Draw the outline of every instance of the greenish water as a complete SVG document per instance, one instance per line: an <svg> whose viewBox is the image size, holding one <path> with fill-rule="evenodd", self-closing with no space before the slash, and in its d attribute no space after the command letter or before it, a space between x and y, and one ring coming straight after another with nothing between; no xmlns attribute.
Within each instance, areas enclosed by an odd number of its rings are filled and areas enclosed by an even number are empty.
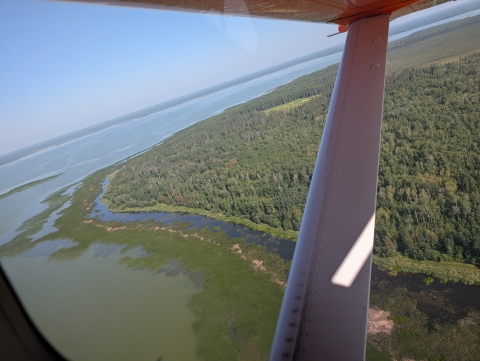
<svg viewBox="0 0 480 361"><path fill-rule="evenodd" d="M54 193L45 200L46 209L23 224L15 238L0 247L0 257L29 313L53 345L72 360L185 360L254 361L268 358L290 262L282 256L291 253L284 246L294 242L274 242L272 247L252 230L253 242L247 242L249 232L233 238L231 226L208 222L200 227L203 216L185 215L162 215L157 219L154 214L112 214L97 206L105 177L112 170L106 169L89 176L82 186L66 188ZM372 273L371 306L387 312L394 325L392 334L380 333L368 336L367 360L403 359L448 360L476 360L480 350L480 287L442 281L436 278L428 286L424 281L426 276L402 273L391 274L375 266Z"/></svg>
<svg viewBox="0 0 480 361"><path fill-rule="evenodd" d="M141 270L132 271L118 264L122 256L115 247L111 249L96 243L78 258L67 262L48 262L44 256L30 255L2 260L2 264L7 269L15 288L35 323L56 348L70 360L159 360L165 361L176 360L196 360L195 351L197 344L193 331L192 325L196 318L187 305L192 296L200 291L198 286L174 263L167 264L167 271L155 274L151 271Z"/></svg>
<svg viewBox="0 0 480 361"><path fill-rule="evenodd" d="M46 209L22 224L13 240L0 247L0 257L29 313L54 346L72 360L229 360L265 360L268 356L282 298L284 284L290 263L265 247L228 236L225 231L194 227L188 222L164 223L150 219L125 223L88 218L102 189L102 181L110 170L105 169L87 178L82 186L65 188L49 196L44 202Z"/></svg>

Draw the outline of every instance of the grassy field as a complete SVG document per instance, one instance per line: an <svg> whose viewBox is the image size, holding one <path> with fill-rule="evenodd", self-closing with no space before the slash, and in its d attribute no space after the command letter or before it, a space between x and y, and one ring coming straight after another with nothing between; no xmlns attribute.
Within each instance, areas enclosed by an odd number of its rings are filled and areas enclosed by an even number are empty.
<svg viewBox="0 0 480 361"><path fill-rule="evenodd" d="M420 273L430 275L442 279L446 281L461 282L468 285L480 285L480 269L474 265L455 262L416 261L398 254L393 257L386 258L373 255L373 263L394 272L400 271L414 273Z"/></svg>
<svg viewBox="0 0 480 361"><path fill-rule="evenodd" d="M314 95L313 97L312 97L297 99L293 101L265 110L265 114L269 114L270 112L279 111L288 111L300 105L301 105L315 97Z"/></svg>

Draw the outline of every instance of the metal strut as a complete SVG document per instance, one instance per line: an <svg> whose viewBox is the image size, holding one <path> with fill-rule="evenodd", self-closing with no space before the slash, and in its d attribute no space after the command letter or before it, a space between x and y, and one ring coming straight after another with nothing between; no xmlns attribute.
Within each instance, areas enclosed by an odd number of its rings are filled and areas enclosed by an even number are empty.
<svg viewBox="0 0 480 361"><path fill-rule="evenodd" d="M379 155L389 21L388 14L357 20L349 26L345 49L343 54L316 163L298 240L270 356L270 361L299 360L365 360L366 336L369 297Z"/></svg>

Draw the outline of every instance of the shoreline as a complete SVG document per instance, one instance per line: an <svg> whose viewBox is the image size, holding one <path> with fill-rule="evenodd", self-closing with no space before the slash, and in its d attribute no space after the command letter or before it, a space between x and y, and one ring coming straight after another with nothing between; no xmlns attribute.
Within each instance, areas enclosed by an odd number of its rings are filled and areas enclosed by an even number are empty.
<svg viewBox="0 0 480 361"><path fill-rule="evenodd" d="M438 278L443 282L460 282L467 285L480 285L480 269L471 264L455 262L440 262L424 260L420 261L413 260L399 254L389 258L386 258L373 254L372 263L389 271L393 276L398 272L402 272L416 274L423 274ZM110 208L107 202L102 200L111 212L125 213L148 212L166 212L195 214L208 217L229 223L240 224L249 228L254 231L258 231L267 233L273 236L289 240L296 243L298 235L298 231L288 231L282 230L263 224L257 224L249 220L238 217L228 217L222 214L199 209L195 209L179 206L172 206L164 204L142 208L128 208L121 210Z"/></svg>
<svg viewBox="0 0 480 361"><path fill-rule="evenodd" d="M173 206L165 204L160 204L143 208L136 207L121 209L123 210L110 208L109 203L102 199L102 201L108 208L112 212L117 213L127 213L131 212L135 213L140 212L162 212L183 213L194 214L208 217L225 222L242 225L247 227L254 231L257 231L269 234L273 236L289 240L296 242L298 235L298 231L286 231L282 229L275 228L262 223L258 224L250 220L244 218L233 216L226 216L220 213L218 213L200 209L189 208L181 206Z"/></svg>
<svg viewBox="0 0 480 361"><path fill-rule="evenodd" d="M420 261L413 260L399 254L389 258L384 258L374 254L371 261L378 266L390 271L393 276L398 272L417 274L426 274L424 275L435 277L440 279L441 283L452 282L460 282L466 285L480 285L480 269L471 264L455 262L440 262L424 260Z"/></svg>
<svg viewBox="0 0 480 361"><path fill-rule="evenodd" d="M398 272L419 273L438 278L443 281L461 282L468 285L476 284L480 286L480 268L473 264L460 262L450 261L415 260L404 256L399 252L390 257L384 258L374 254L372 259L375 264L389 270L394 274ZM141 207L133 207L122 209L110 207L108 203L104 202L112 212L175 212L201 215L225 222L243 225L253 230L267 233L278 237L295 241L298 236L298 231L287 231L261 223L256 223L240 216L227 216L221 213L194 208L164 204L157 204L153 206ZM459 37L459 32L476 24L477 17L468 18L441 25L421 31L416 36L421 36L422 40L431 38L436 41L444 39L452 41L454 36ZM432 51L432 55L425 64L434 64L459 61L458 54L454 57L442 56ZM410 49L410 55L421 53L422 44L415 44L414 50ZM470 48L465 47L462 56L473 52ZM282 107L288 104L292 105L302 97L280 106ZM408 44L398 49L408 46L413 47ZM273 110L276 106L267 110Z"/></svg>

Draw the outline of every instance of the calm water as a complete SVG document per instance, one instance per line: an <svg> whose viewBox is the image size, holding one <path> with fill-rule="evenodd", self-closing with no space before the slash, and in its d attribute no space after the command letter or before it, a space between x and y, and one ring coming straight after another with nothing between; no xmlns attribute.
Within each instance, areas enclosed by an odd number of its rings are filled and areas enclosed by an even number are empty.
<svg viewBox="0 0 480 361"><path fill-rule="evenodd" d="M124 255L118 253L124 247L94 244L80 258L66 262L46 262L47 256L59 248L72 246L72 241L66 240L62 245L61 241L43 242L21 256L13 259L3 259L2 264L6 269L26 308L44 334L69 360L159 360L196 360L195 353L196 342L191 326L195 319L193 314L187 307L188 300L200 290L188 275L183 272L170 273L160 272L154 275L150 272L140 270L132 271L117 263ZM130 251L129 255L141 254L143 250Z"/></svg>

